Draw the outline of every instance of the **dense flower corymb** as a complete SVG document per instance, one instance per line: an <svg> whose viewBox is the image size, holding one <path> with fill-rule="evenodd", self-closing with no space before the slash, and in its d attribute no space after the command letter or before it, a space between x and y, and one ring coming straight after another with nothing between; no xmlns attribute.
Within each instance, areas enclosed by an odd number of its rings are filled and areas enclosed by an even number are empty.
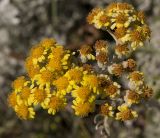
<svg viewBox="0 0 160 138"><path fill-rule="evenodd" d="M140 12L135 10L133 6L127 3L112 3L107 7L103 9L101 8L96 8L91 11L87 18L87 20L89 24L93 24L96 28L101 29L108 30L112 32L116 37L118 41L122 44L128 44L128 42L133 50L134 50L139 47L144 45L144 41L150 38L150 30L146 22L144 13L140 11Z"/></svg>
<svg viewBox="0 0 160 138"><path fill-rule="evenodd" d="M138 105L143 99L147 99L151 97L153 92L151 88L145 84L144 73L137 70L136 61L130 57L130 53L131 53L138 48L143 45L146 40L150 38L150 30L146 22L143 12L136 11L132 5L125 3L113 3L105 8L94 8L89 14L87 18L88 24L93 24L96 28L106 30L115 40L116 44L112 46L106 40L97 40L94 45L88 45L86 44L82 45L80 49L72 52L56 42L55 39L46 38L32 48L30 53L26 60L25 67L28 75L19 77L12 83L12 93L9 94L8 99L9 106L13 108L17 115L22 119L33 119L35 116L35 110L37 106L48 111L48 113L53 115L62 110L69 104L75 114L75 115L83 117L87 116L92 113L100 114L107 117L111 117L117 120L124 121L136 118L138 114L135 107L134 111L132 107ZM79 52L79 58L75 57Z"/></svg>

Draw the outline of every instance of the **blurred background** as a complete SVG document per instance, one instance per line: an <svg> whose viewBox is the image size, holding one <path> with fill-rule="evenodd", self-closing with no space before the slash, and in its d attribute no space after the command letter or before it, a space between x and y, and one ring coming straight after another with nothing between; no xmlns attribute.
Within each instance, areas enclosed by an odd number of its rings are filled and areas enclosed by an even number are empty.
<svg viewBox="0 0 160 138"><path fill-rule="evenodd" d="M24 61L27 56L29 49L40 40L47 37L55 37L59 43L64 45L70 49L76 49L84 43L93 44L98 39L107 39L112 43L113 41L111 37L105 32L96 29L86 23L86 17L91 9L97 6L107 6L109 3L117 1L115 0L0 0L0 138L76 138L101 138L99 132L95 130L95 126L93 122L93 116L87 117L83 119L75 116L69 112L61 112L54 116L48 115L47 112L39 110L34 121L22 121L18 119L13 110L8 107L7 102L7 96L11 90L11 83L16 77L25 74ZM150 43L146 43L146 47L139 50L133 55L137 60L139 69L144 72L146 81L154 90L154 97L146 104L141 105L139 108L140 115L138 119L129 123L112 122L110 126L111 132L111 138L160 138L160 62L160 0L117 0L119 2L128 2L134 5L136 8L144 11L146 15L152 31L151 39Z"/></svg>

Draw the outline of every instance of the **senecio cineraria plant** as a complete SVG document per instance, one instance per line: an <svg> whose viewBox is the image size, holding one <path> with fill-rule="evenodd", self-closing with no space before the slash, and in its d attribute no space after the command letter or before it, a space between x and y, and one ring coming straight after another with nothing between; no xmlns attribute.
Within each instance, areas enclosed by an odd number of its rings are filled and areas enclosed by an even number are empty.
<svg viewBox="0 0 160 138"><path fill-rule="evenodd" d="M25 66L28 75L19 77L12 83L13 90L8 97L8 103L14 110L20 119L31 119L35 117L35 107L40 107L48 111L48 113L53 115L65 108L67 104L72 104L71 107L74 111L75 115L83 117L87 116L91 113L96 112L96 114L100 114L107 117L122 121L130 120L136 118L138 115L134 108L136 104L138 105L141 101L150 98L152 94L152 89L145 85L143 73L136 69L136 61L130 57L131 53L141 46L143 46L145 41L150 39L150 30L145 20L144 12L140 11L136 11L132 5L125 3L113 3L105 8L94 8L89 14L87 18L88 23L93 25L98 29L102 29L108 31L110 35L114 38L116 43L115 46L111 46L106 40L97 40L94 46L84 45L77 51L73 52L67 50L53 39L48 38L43 40L32 48L28 58L26 59ZM75 53L79 53L79 58L75 58L77 54ZM123 82L126 80L127 84Z"/></svg>

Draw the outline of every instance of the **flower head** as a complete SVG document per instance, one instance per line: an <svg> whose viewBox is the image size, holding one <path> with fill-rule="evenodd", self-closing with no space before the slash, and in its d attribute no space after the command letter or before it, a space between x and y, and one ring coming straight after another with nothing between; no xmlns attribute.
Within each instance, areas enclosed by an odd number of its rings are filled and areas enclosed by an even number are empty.
<svg viewBox="0 0 160 138"><path fill-rule="evenodd" d="M54 73L48 70L48 69L42 68L44 69L40 70L40 74L37 75L37 83L41 85L42 86L47 85L45 86L50 86L50 85L53 81L54 77Z"/></svg>
<svg viewBox="0 0 160 138"><path fill-rule="evenodd" d="M57 45L57 46L52 48L51 51L51 52L48 57L48 61L49 60L47 64L46 63L46 67L49 68L47 69L53 72L56 72L57 74L57 70L59 72L64 72L64 70L68 69L69 63L70 51L64 49L63 46Z"/></svg>
<svg viewBox="0 0 160 138"><path fill-rule="evenodd" d="M79 51L80 51L80 57L82 62L85 63L89 60L94 60L95 58L93 54L92 55L92 50L91 46L87 45L82 45Z"/></svg>
<svg viewBox="0 0 160 138"><path fill-rule="evenodd" d="M106 103L102 105L101 104L100 110L102 115L113 117L113 107L107 103Z"/></svg>
<svg viewBox="0 0 160 138"><path fill-rule="evenodd" d="M21 76L19 77L15 80L14 81L12 84L12 85L16 92L17 92L21 91L24 86L26 82L26 80L24 76Z"/></svg>
<svg viewBox="0 0 160 138"><path fill-rule="evenodd" d="M51 97L51 95L49 91L43 89L37 88L35 87L32 91L32 96L31 94L33 101L33 103L34 105L41 104L44 109L45 107L48 103L50 99L49 97Z"/></svg>
<svg viewBox="0 0 160 138"><path fill-rule="evenodd" d="M108 43L106 41L102 40L97 40L95 44L95 48L97 55L101 50L101 52L105 52L107 55L108 51Z"/></svg>
<svg viewBox="0 0 160 138"><path fill-rule="evenodd" d="M36 46L31 49L30 57L32 57L33 63L35 65L37 65L45 60L45 55L48 53L44 50L46 49L40 45Z"/></svg>
<svg viewBox="0 0 160 138"><path fill-rule="evenodd" d="M87 86L91 89L94 91L92 92L96 92L94 93L98 92L98 83L99 85L98 81L98 77L96 75L92 74L90 75L84 75L82 83L82 85Z"/></svg>
<svg viewBox="0 0 160 138"><path fill-rule="evenodd" d="M127 104L127 105L131 106L130 105L134 104L138 104L139 103L141 98L140 94L139 94L136 92L131 90L127 90L126 93L125 97L124 98L124 99Z"/></svg>
<svg viewBox="0 0 160 138"><path fill-rule="evenodd" d="M50 98L50 100L46 107L48 109L48 113L53 115L57 112L61 110L65 107L66 103L66 99L65 98L54 95L53 94Z"/></svg>
<svg viewBox="0 0 160 138"><path fill-rule="evenodd" d="M14 92L13 92L9 94L8 99L8 103L10 107L15 108L15 107L18 103L17 102L17 94Z"/></svg>
<svg viewBox="0 0 160 138"><path fill-rule="evenodd" d="M143 84L144 83L143 79L144 81L144 77L142 72L136 71L134 71L130 73L128 77L129 79L129 85L131 89L136 88L137 88Z"/></svg>
<svg viewBox="0 0 160 138"><path fill-rule="evenodd" d="M60 59L61 58L52 58L52 60L51 58L46 66L48 69L49 70L53 72L54 71L62 71L63 67L62 69L62 65Z"/></svg>
<svg viewBox="0 0 160 138"><path fill-rule="evenodd" d="M72 96L76 98L76 101L81 102L90 101L88 102L93 102L93 100L95 100L94 94L93 96L92 93L91 89L88 88L90 87L83 86L81 87L79 87L73 91L72 92Z"/></svg>
<svg viewBox="0 0 160 138"><path fill-rule="evenodd" d="M77 116L81 116L82 117L86 116L90 113L94 111L94 107L95 107L94 103L86 102L81 102L73 101L74 106L73 104L72 107L75 111L75 113Z"/></svg>
<svg viewBox="0 0 160 138"><path fill-rule="evenodd" d="M127 61L123 61L122 64L124 69L126 69L130 71L133 71L135 69L136 65L136 61L132 59L128 59Z"/></svg>
<svg viewBox="0 0 160 138"><path fill-rule="evenodd" d="M35 115L34 109L32 107L28 107L28 106L22 103L22 104L16 106L15 110L17 115L18 116L20 116L18 117L25 120L28 119L33 119Z"/></svg>
<svg viewBox="0 0 160 138"><path fill-rule="evenodd" d="M51 53L49 57L51 58L53 55L53 57L57 57L58 58L59 57L60 59L61 55L62 57L65 52L63 46L55 46L57 47L53 47L51 50Z"/></svg>
<svg viewBox="0 0 160 138"><path fill-rule="evenodd" d="M94 23L95 17L95 16L99 15L97 14L103 10L100 8L94 8L89 14L87 18L88 23L90 24Z"/></svg>
<svg viewBox="0 0 160 138"><path fill-rule="evenodd" d="M67 77L63 76L61 77L60 77L52 83L56 86L56 87L58 91L62 91L65 95L67 93L65 92L70 92L72 89L72 87L69 83L69 81Z"/></svg>
<svg viewBox="0 0 160 138"><path fill-rule="evenodd" d="M25 103L27 105L31 105L33 102L33 100L31 96L31 89L27 86L23 87L23 88L19 94L18 96L20 101Z"/></svg>
<svg viewBox="0 0 160 138"><path fill-rule="evenodd" d="M122 105L118 107L119 112L117 113L116 114L116 119L119 120L125 121L133 119L137 117L138 116L136 111L132 111L134 110L128 108L125 104Z"/></svg>
<svg viewBox="0 0 160 138"><path fill-rule="evenodd" d="M136 29L136 30L131 31L130 36L131 39L130 39L132 43L131 42L131 46L133 49L134 50L139 46L143 46L143 42L145 38L144 37L141 30L140 29Z"/></svg>
<svg viewBox="0 0 160 138"><path fill-rule="evenodd" d="M114 75L117 76L121 76L123 72L123 66L120 64L112 64L112 65L108 67L108 69L109 73Z"/></svg>
<svg viewBox="0 0 160 138"><path fill-rule="evenodd" d="M129 52L129 49L127 45L125 44L122 45L120 44L116 46L115 49L115 54L120 58L123 56L127 56Z"/></svg>
<svg viewBox="0 0 160 138"><path fill-rule="evenodd" d="M46 49L50 48L54 46L55 46L56 42L54 39L50 38L47 38L43 39L40 43L40 45Z"/></svg>
<svg viewBox="0 0 160 138"><path fill-rule="evenodd" d="M118 83L114 82L105 87L104 92L105 90L106 95L112 98L114 98L120 94L120 87L121 87Z"/></svg>
<svg viewBox="0 0 160 138"><path fill-rule="evenodd" d="M26 60L25 65L25 67L27 71L28 76L32 79L34 79L34 77L37 73L38 75L40 71L40 67L39 66L35 66L33 63L33 58L32 57L28 57Z"/></svg>
<svg viewBox="0 0 160 138"><path fill-rule="evenodd" d="M119 39L125 36L127 32L127 29L124 27L118 27L120 28L116 28L114 34L115 35L117 39Z"/></svg>
<svg viewBox="0 0 160 138"><path fill-rule="evenodd" d="M81 82L83 77L83 68L75 67L75 68L68 70L65 75L68 79L70 82L70 84L74 85Z"/></svg>

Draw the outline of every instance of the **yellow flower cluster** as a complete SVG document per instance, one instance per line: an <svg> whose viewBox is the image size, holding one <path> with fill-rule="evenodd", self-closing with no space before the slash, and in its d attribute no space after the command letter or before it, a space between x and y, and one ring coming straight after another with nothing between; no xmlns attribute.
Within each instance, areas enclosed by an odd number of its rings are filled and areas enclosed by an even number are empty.
<svg viewBox="0 0 160 138"><path fill-rule="evenodd" d="M37 107L42 108L48 111L48 113L53 115L62 110L68 105L72 104L71 107L76 115L83 117L95 112L115 119L124 121L132 119L138 116L137 112L132 109L133 105L140 103L144 99L149 99L152 95L152 89L147 86L144 81L144 77L142 72L136 70L136 61L128 57L124 60L123 56L127 55L130 50L128 46L129 42L133 49L149 37L149 29L146 25L143 13L135 11L131 5L124 3L113 3L104 9L96 8L88 15L88 22L95 25L98 28L104 28L112 31L112 35L118 43L112 51L108 42L103 40L97 40L94 46L84 45L78 50L73 52L67 50L53 39L46 38L32 48L28 58L26 59L25 66L27 73L26 77L22 76L17 78L12 84L13 92L9 94L8 99L9 106L13 108L17 115L22 119L30 119L34 118ZM76 52L79 52L79 58L74 56Z"/></svg>
<svg viewBox="0 0 160 138"><path fill-rule="evenodd" d="M12 85L13 89L12 93L9 95L8 100L9 104L15 111L19 117L23 119L27 119L34 118L35 114L35 106L40 106L44 109L47 109L49 114L54 114L58 111L64 108L66 104L66 99L64 96L64 91L69 90L68 82L68 79L64 77L63 76L70 67L70 59L71 54L69 50L65 50L63 46L59 45L54 39L45 39L40 42L40 43L36 45L32 48L28 58L26 59L25 66L27 71L27 75L26 77L22 76L17 78L13 83Z"/></svg>
<svg viewBox="0 0 160 138"><path fill-rule="evenodd" d="M118 3L116 2L111 4L105 8L96 8L92 10L89 14L87 18L87 20L89 24L93 24L96 28L101 29L103 29L109 31L115 35L118 42L122 45L120 51L120 45L117 49L117 55L122 55L127 52L129 47L124 47L126 44L130 46L134 50L138 47L142 46L144 45L144 41L150 38L150 30L146 22L144 13L141 11L136 11L133 6L127 3ZM120 52L123 48L123 52L122 53Z"/></svg>

